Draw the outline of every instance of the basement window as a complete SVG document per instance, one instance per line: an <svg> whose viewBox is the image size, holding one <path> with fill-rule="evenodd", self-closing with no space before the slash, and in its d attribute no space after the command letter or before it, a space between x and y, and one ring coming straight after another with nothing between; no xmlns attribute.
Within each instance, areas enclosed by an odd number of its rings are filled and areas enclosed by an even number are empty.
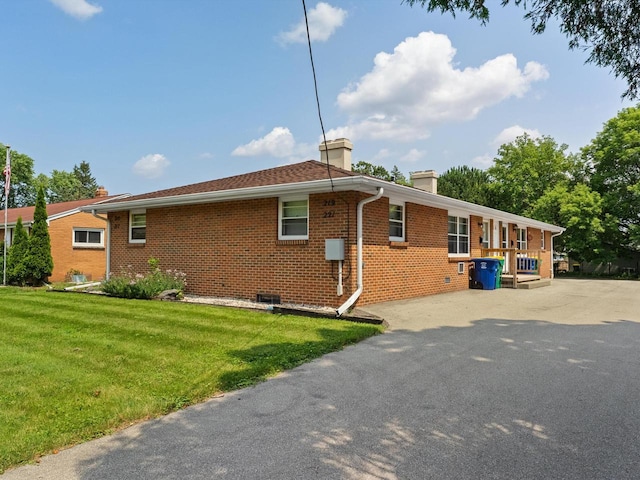
<svg viewBox="0 0 640 480"><path fill-rule="evenodd" d="M299 198L281 198L279 201L279 225L278 240L308 240L308 197Z"/></svg>
<svg viewBox="0 0 640 480"><path fill-rule="evenodd" d="M146 210L138 210L136 211L131 211L129 221L129 243L146 243Z"/></svg>
<svg viewBox="0 0 640 480"><path fill-rule="evenodd" d="M73 247L99 248L104 247L104 229L82 228L77 228L73 227L73 241L72 243Z"/></svg>

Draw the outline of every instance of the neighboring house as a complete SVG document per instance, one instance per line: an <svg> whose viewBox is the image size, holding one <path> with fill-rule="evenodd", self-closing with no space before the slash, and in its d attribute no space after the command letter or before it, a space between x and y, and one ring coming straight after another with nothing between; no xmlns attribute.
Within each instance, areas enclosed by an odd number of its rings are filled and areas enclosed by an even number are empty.
<svg viewBox="0 0 640 480"><path fill-rule="evenodd" d="M328 143L329 165L314 160L110 201L82 208L108 217L111 234L109 269L115 274L128 265L140 272L146 271L148 258L158 258L161 268L182 270L187 276L187 292L194 294L336 307L342 313L357 300L359 305L469 289L468 264L469 259L482 255L482 247L536 249L542 260L541 278L552 277L552 235L560 234L565 229L528 218L435 194L438 176L432 170L411 175L415 187L402 186L351 171L351 142L342 138Z"/></svg>
<svg viewBox="0 0 640 480"><path fill-rule="evenodd" d="M95 198L56 203L47 205L47 218L54 268L49 280L53 282L64 281L66 276L71 272L84 274L87 280L102 280L106 272L106 247L108 240L106 232L106 222L104 218L98 218L89 213L80 211L80 208L123 197L125 195L115 196L110 196L102 187L97 192ZM9 209L7 213L8 246L11 245L16 222L20 216L26 230L29 231L33 222L34 206ZM0 240L4 241L4 223L0 223Z"/></svg>

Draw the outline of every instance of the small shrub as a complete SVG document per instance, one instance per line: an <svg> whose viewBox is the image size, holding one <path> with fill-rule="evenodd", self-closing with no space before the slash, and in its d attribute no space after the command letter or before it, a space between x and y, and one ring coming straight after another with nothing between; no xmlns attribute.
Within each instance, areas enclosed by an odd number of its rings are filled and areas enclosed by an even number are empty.
<svg viewBox="0 0 640 480"><path fill-rule="evenodd" d="M130 265L122 270L119 275L113 275L102 284L102 291L110 295L123 298L148 299L152 299L164 291L174 289L182 292L186 284L186 274L177 270L171 270L161 271L159 267L159 263L157 259L151 258L148 262L150 270L147 274L135 273Z"/></svg>

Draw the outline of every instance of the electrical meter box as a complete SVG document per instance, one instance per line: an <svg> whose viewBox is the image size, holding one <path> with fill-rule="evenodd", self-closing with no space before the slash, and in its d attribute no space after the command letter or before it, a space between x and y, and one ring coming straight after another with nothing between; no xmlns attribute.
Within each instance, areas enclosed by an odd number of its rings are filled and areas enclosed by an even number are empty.
<svg viewBox="0 0 640 480"><path fill-rule="evenodd" d="M345 250L345 246L344 239L325 239L325 260L344 260Z"/></svg>

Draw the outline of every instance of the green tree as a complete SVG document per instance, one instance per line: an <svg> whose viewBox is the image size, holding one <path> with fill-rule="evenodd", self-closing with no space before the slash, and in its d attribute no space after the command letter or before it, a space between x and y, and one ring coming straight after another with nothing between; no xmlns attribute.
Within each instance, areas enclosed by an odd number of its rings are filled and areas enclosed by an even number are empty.
<svg viewBox="0 0 640 480"><path fill-rule="evenodd" d="M531 216L536 219L565 227L566 231L555 240L554 249L568 253L571 257L580 261L609 260L608 253L602 246L600 235L604 230L602 218L602 198L598 193L593 191L585 184L578 184L572 187L563 184L559 184L545 192L536 202L531 211Z"/></svg>
<svg viewBox="0 0 640 480"><path fill-rule="evenodd" d="M35 200L35 189L33 188L34 172L34 161L27 155L11 150L10 154L11 162L11 172L10 189L8 197L8 206L11 208L33 205ZM4 165L0 170L3 170L6 159L6 147L0 143L0 165ZM5 179L4 175L0 175L0 188L4 206L5 200L4 196L5 188Z"/></svg>
<svg viewBox="0 0 640 480"><path fill-rule="evenodd" d="M84 193L84 188L80 181L74 173L67 172L65 171L53 170L48 182L47 195L47 199L49 203L54 203L70 201L85 198Z"/></svg>
<svg viewBox="0 0 640 480"><path fill-rule="evenodd" d="M398 184L407 186L411 186L412 182L405 177L405 176L399 169L396 165L394 165L392 170L389 174L392 182Z"/></svg>
<svg viewBox="0 0 640 480"><path fill-rule="evenodd" d="M512 143L502 145L499 149L493 164L487 171L491 179L490 192L492 206L505 211L527 216L537 199L548 189L554 188L557 184L564 184L575 183L582 174L584 167L576 156L566 154L567 145L559 145L549 136L534 139L525 134L515 139Z"/></svg>
<svg viewBox="0 0 640 480"><path fill-rule="evenodd" d="M25 260L27 283L34 285L42 283L51 275L53 268L53 261L51 253L51 245L47 222L47 216L44 189L40 188L37 195L31 234L29 238L27 254Z"/></svg>
<svg viewBox="0 0 640 480"><path fill-rule="evenodd" d="M439 177L438 184L438 193L445 196L458 199L485 206L491 206L489 193L490 185L490 179L489 174L485 171L477 168L465 166L453 167L446 171Z"/></svg>
<svg viewBox="0 0 640 480"><path fill-rule="evenodd" d="M95 195L98 188L98 185L95 178L91 173L89 162L82 161L79 165L74 166L73 171L73 175L76 177L80 184L79 193L79 198L93 198Z"/></svg>
<svg viewBox="0 0 640 480"><path fill-rule="evenodd" d="M582 150L583 159L592 166L591 187L603 197L604 211L609 215L606 219L603 241L609 248L624 256L633 251L640 251L640 106L622 110L617 116L605 123L603 130L597 134L590 144Z"/></svg>
<svg viewBox="0 0 640 480"><path fill-rule="evenodd" d="M22 218L19 216L14 230L13 241L8 251L7 260L7 281L11 284L23 286L27 278L26 263L26 258L28 250L28 244L29 240L27 232L23 226Z"/></svg>
<svg viewBox="0 0 640 480"><path fill-rule="evenodd" d="M73 172L69 172L62 170L53 170L50 176L43 174L39 174L32 182L35 192L38 188L43 187L45 191L45 196L48 203L56 203L76 200L94 197L98 188L95 178L91 174L90 167L87 162L80 162L82 164L74 166Z"/></svg>
<svg viewBox="0 0 640 480"><path fill-rule="evenodd" d="M545 31L548 22L552 20L559 25L560 30L569 40L569 49L586 50L590 52L586 62L611 69L615 76L623 78L627 83L628 87L623 96L630 98L638 98L640 86L640 21L640 0L608 0L586 1L564 0L502 0L500 5L505 6L511 3L523 7L526 12L524 19L530 21L532 33L539 34ZM483 25L489 21L490 12L485 0L402 0L411 6L418 4L432 11L448 12L454 15L458 12L467 12L471 18L479 19Z"/></svg>
<svg viewBox="0 0 640 480"><path fill-rule="evenodd" d="M395 165L394 166L391 172L382 166L369 163L364 161L360 161L352 167L352 171L378 178L383 180L403 185L409 185L411 184Z"/></svg>

